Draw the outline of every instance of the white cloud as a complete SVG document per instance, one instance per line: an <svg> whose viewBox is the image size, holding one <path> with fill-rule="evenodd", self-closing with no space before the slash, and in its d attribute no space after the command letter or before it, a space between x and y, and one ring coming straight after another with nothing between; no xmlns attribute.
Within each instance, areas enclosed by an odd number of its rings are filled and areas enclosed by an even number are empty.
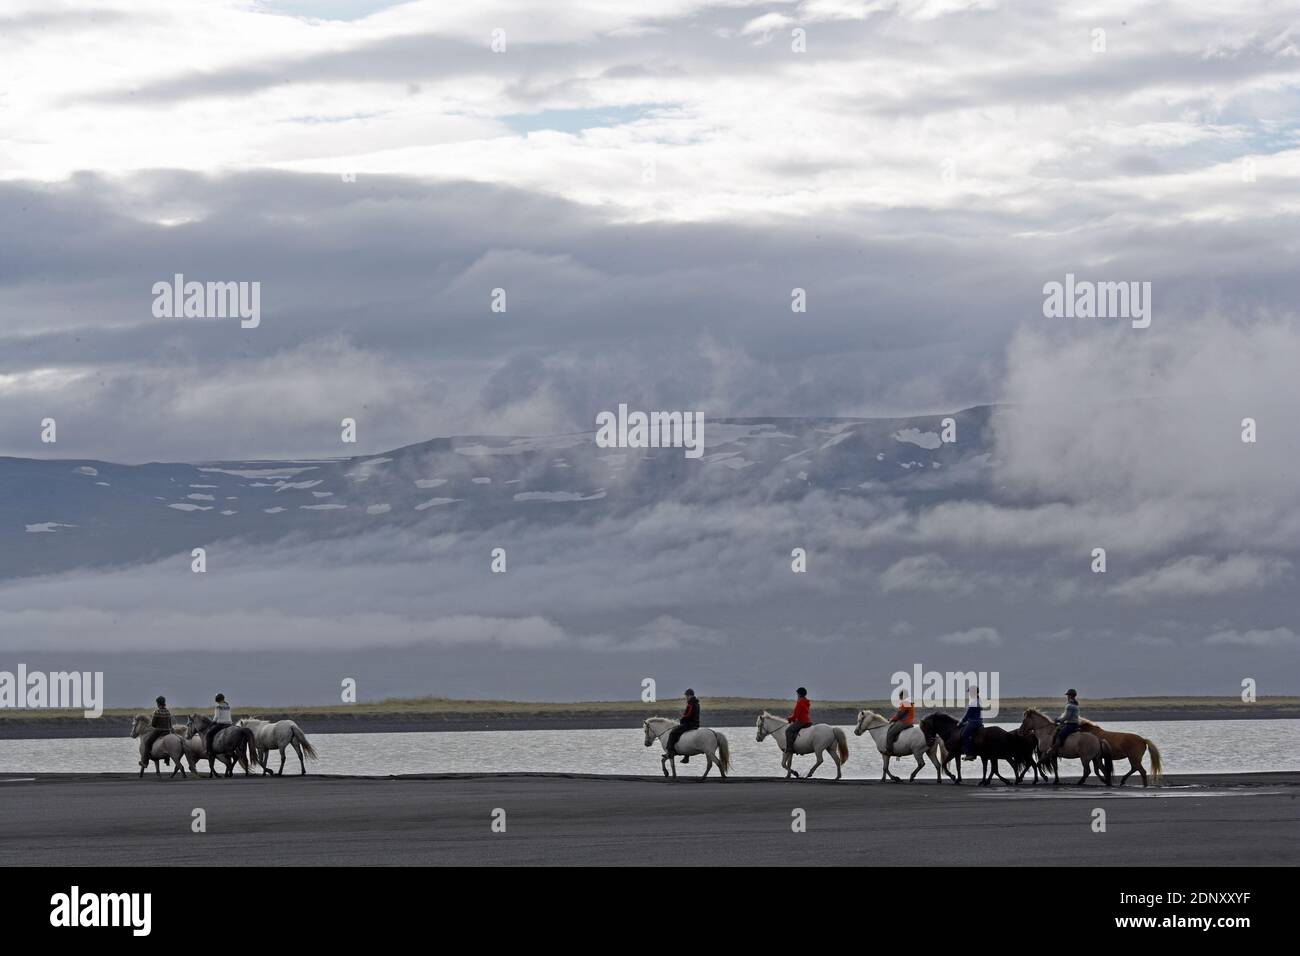
<svg viewBox="0 0 1300 956"><path fill-rule="evenodd" d="M945 634L937 638L940 643L955 645L975 645L979 644L998 645L1002 644L1002 637L995 628L987 627L979 627L971 629Z"/></svg>

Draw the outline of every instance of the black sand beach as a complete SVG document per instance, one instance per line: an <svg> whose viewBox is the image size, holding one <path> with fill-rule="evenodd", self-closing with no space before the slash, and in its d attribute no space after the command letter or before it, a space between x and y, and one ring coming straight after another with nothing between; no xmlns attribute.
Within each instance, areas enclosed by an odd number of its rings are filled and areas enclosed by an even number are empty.
<svg viewBox="0 0 1300 956"><path fill-rule="evenodd" d="M1162 788L952 786L932 783L889 784L867 781L708 780L552 775L419 776L380 778L308 777L160 780L123 775L45 775L0 777L0 865L488 865L607 865L774 864L891 866L902 862L933 865L1044 865L1068 857L1075 865L1296 865L1300 860L1300 773L1168 777ZM806 811L807 832L791 832L792 810ZM190 831L195 808L206 811L206 833ZM1106 810L1106 832L1093 832L1094 808ZM492 833L492 814L505 810L506 832Z"/></svg>

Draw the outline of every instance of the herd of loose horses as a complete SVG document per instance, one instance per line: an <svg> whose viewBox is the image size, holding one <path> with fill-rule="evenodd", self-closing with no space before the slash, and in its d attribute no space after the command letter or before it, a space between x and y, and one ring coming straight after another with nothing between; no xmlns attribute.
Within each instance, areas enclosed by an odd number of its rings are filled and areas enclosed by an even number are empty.
<svg viewBox="0 0 1300 956"><path fill-rule="evenodd" d="M1079 759L1083 767L1082 786L1093 773L1107 786L1113 785L1114 760L1128 758L1131 767L1118 783L1121 787L1136 771L1144 784L1158 783L1162 773L1161 754L1152 740L1133 733L1106 730L1086 719L1049 758L1058 728L1055 721L1036 709L1026 709L1020 727L1010 731L994 726L978 726L969 737L968 753L982 761L981 785L989 785L995 776L1005 784L1018 785L1031 770L1034 784L1041 780L1059 784L1059 759ZM935 768L938 782L942 783L944 774L959 785L962 781L961 739L963 731L957 719L946 713L935 713L898 733L891 747L886 743L891 720L869 709L858 713L854 735L870 735L883 761L882 780L902 780L889 769L892 759L912 756L917 763L907 780L913 780L923 768L927 756ZM811 778L828 753L835 765L838 780L849 755L847 737L842 729L823 723L801 729L791 751L787 752L786 719L763 711L756 721L758 743L770 736L779 746L786 777L800 777L791 764L793 755L814 754L815 762L804 776ZM666 751L666 738L677 722L671 718L653 717L643 722L646 748L658 742L664 750L660 763L664 776L677 777L675 756L703 756L707 762L702 779L716 766L724 780L730 768L730 750L726 735L709 728L697 728L681 735L671 756ZM1012 773L1011 781L1001 775L999 761L1005 761ZM1142 761L1149 753L1151 766L1150 779ZM948 768L955 761L956 775Z"/></svg>

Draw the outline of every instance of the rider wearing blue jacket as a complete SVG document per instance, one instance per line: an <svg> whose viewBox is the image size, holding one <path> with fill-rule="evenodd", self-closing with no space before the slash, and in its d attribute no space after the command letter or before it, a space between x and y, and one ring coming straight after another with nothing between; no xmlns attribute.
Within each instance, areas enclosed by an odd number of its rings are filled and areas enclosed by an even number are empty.
<svg viewBox="0 0 1300 956"><path fill-rule="evenodd" d="M970 752L970 741L975 731L983 726L982 722L981 707L978 688L971 688L968 707L959 724L961 732L961 754L964 759L973 760L975 755Z"/></svg>

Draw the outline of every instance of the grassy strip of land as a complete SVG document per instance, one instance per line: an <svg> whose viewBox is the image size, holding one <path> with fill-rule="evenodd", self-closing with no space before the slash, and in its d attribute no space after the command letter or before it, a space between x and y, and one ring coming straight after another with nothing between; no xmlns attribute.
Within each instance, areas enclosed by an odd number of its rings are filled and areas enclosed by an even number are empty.
<svg viewBox="0 0 1300 956"><path fill-rule="evenodd" d="M642 701L538 702L494 700L459 700L437 697L427 697L327 705L237 705L238 716L289 714L323 719L412 718L474 719L496 717L506 718L565 719L659 712L671 715L680 707L676 698L647 703ZM1084 713L1098 716L1118 712L1157 719L1177 711L1186 718L1236 716L1300 717L1300 697L1261 697L1249 704L1236 697L1168 697L1083 699ZM761 709L783 714L793 705L790 699L726 697L700 699L706 719L717 722L720 717L752 719ZM1049 710L1061 708L1062 698L1001 698L999 719L1015 719L1027 707ZM81 718L81 711L56 709L26 710L0 709L0 725L7 721ZM848 701L814 700L814 710L832 712L856 711L865 708L883 712L893 709L888 700L877 699ZM153 709L144 704L136 708L116 708L104 710L105 718L128 717ZM192 713L208 713L212 704L171 706L172 713L178 717Z"/></svg>

